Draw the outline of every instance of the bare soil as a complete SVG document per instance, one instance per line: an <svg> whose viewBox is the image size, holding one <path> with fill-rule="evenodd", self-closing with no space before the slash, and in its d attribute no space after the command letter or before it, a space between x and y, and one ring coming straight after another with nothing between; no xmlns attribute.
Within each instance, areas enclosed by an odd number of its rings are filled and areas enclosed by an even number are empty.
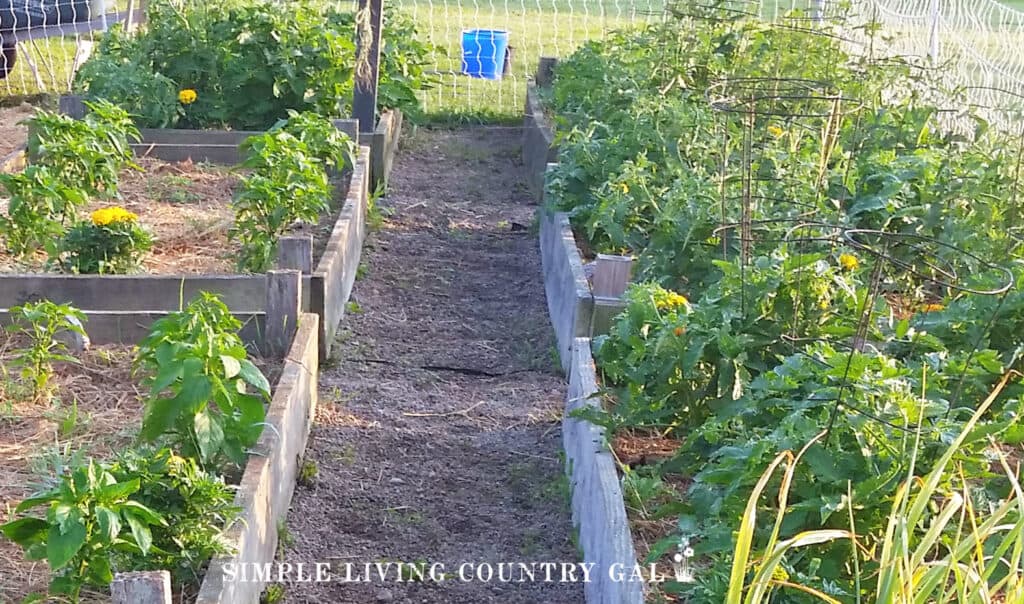
<svg viewBox="0 0 1024 604"><path fill-rule="evenodd" d="M26 143L27 137L27 127L18 123L34 114L34 108L26 103L11 107L0 107L0 159L4 158L18 147Z"/></svg>
<svg viewBox="0 0 1024 604"><path fill-rule="evenodd" d="M363 277L356 282L354 300L338 338L338 361L321 372L321 399L306 462L318 475L297 488L286 530L282 532L285 562L332 562L332 582L284 582L285 602L324 603L569 604L582 601L582 583L460 581L460 564L578 562L567 501L568 488L560 458L560 426L564 392L547 315L530 197L518 157L521 133L518 129L482 129L457 132L427 132L404 140L384 206L393 215L367 240ZM445 581L398 581L394 569L384 581L345 582L345 563L353 563L353 578L366 563L444 564Z"/></svg>

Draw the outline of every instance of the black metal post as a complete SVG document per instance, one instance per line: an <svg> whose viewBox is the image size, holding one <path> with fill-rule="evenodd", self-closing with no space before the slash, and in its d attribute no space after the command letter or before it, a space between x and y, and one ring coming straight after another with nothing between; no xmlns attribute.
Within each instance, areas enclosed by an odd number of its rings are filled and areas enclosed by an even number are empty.
<svg viewBox="0 0 1024 604"><path fill-rule="evenodd" d="M358 120L361 132L373 132L375 125L380 57L382 21L382 0L359 0L358 6L361 18L357 19L357 55L353 102L353 118ZM363 48L368 42L369 48Z"/></svg>

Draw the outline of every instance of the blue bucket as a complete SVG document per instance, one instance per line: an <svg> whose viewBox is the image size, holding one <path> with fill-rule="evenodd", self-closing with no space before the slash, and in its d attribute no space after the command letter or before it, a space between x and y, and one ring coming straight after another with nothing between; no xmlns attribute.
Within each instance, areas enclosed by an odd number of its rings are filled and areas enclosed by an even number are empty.
<svg viewBox="0 0 1024 604"><path fill-rule="evenodd" d="M486 29L463 30L462 41L463 56L462 61L462 73L474 77L495 80L501 80L504 68L505 58L508 47L509 35L507 31Z"/></svg>

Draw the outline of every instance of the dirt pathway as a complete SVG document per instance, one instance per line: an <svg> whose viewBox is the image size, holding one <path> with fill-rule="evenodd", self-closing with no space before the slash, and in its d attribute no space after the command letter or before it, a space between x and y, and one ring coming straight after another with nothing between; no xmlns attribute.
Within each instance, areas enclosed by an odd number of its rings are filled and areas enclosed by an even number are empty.
<svg viewBox="0 0 1024 604"><path fill-rule="evenodd" d="M566 499L567 489L560 460L560 417L565 387L555 368L553 339L547 317L531 206L518 156L521 134L516 130L479 130L455 133L422 132L403 146L385 205L393 214L367 242L363 269L339 338L339 364L322 369L320 409L306 457L317 469L316 479L297 489L284 538L286 562L332 561L331 582L286 584L284 601L337 603L570 604L582 601L582 584L547 582L539 569L535 581L500 583L498 563L577 562ZM365 576L365 564L403 562L433 568L443 581L418 580L415 571L391 569L385 580L348 582Z"/></svg>

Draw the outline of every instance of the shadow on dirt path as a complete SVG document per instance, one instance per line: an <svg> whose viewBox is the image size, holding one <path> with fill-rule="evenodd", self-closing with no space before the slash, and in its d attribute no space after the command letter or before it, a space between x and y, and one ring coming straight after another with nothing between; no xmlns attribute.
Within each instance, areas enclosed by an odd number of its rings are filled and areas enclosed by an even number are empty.
<svg viewBox="0 0 1024 604"><path fill-rule="evenodd" d="M564 390L546 310L533 213L519 159L520 132L515 129L481 129L457 132L421 132L405 144L394 170L390 196L383 204L391 216L367 241L363 269L338 340L338 364L321 370L321 402L306 459L317 477L298 487L284 536L286 562L332 561L331 582L285 584L286 602L362 603L569 604L582 601L582 583L548 582L540 566L533 581L502 583L498 563L578 562L567 505L568 490L560 458L560 420ZM444 581L398 581L399 573L393 566L385 580L351 584L342 580L365 577L365 563L392 562L435 564ZM491 581L480 581L475 572L485 563L493 569ZM463 583L460 568L475 580Z"/></svg>

